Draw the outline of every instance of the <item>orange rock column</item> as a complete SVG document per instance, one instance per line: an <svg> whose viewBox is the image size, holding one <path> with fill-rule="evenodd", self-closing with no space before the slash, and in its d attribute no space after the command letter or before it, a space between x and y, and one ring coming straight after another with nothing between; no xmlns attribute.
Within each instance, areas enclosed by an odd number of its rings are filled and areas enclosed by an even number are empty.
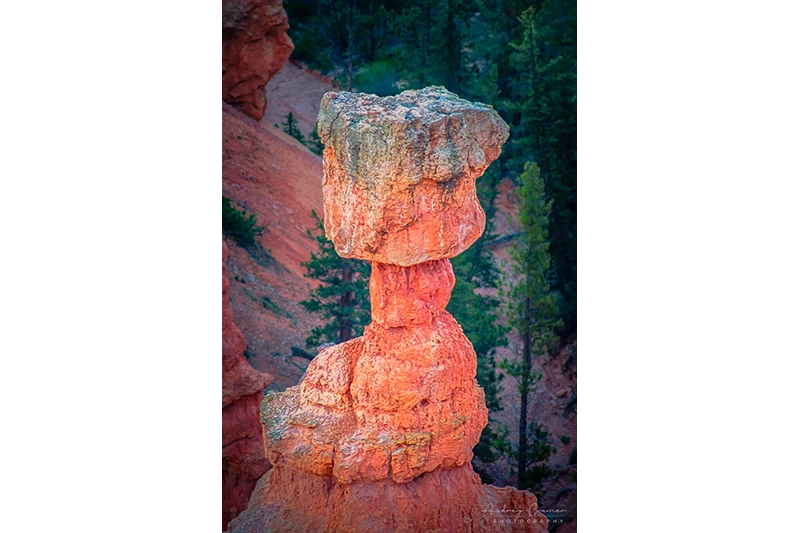
<svg viewBox="0 0 800 533"><path fill-rule="evenodd" d="M474 349L453 317L445 311L455 280L449 259L470 246L481 235L486 220L475 193L475 181L499 154L509 128L489 106L467 102L439 87L384 98L354 93L329 93L324 96L317 125L324 145L325 230L340 256L369 260L373 266L370 287L373 320L362 336L323 350L310 365L300 385L264 398L261 414L267 456L274 468L260 480L247 511L230 524L237 533L305 531L345 532L494 531L546 532L546 522L532 493L482 485L471 467L472 450L488 420L483 391L475 380L477 363Z"/></svg>

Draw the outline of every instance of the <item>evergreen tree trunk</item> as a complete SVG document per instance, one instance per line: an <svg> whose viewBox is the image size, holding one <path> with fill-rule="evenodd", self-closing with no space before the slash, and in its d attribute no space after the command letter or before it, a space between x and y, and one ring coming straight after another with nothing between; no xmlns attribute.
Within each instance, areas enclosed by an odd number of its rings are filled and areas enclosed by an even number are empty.
<svg viewBox="0 0 800 533"><path fill-rule="evenodd" d="M425 27L423 49L423 61L422 68L420 70L420 89L424 87L426 83L425 70L429 65L429 54L430 36L431 14L431 0L426 0Z"/></svg>
<svg viewBox="0 0 800 533"><path fill-rule="evenodd" d="M340 300L340 304L342 312L342 316L340 325L339 338L340 343L350 340L352 336L352 322L350 314L345 310L352 305L353 294L351 290L343 293ZM348 284L352 282L353 278L353 270L352 266L348 260L343 260L342 273L342 280L343 284Z"/></svg>
<svg viewBox="0 0 800 533"><path fill-rule="evenodd" d="M455 0L448 0L447 9L447 30L446 32L449 37L448 42L448 58L450 73L449 88L452 92L459 93L460 89L459 84L459 78L461 67L461 36L458 29L456 19L456 11Z"/></svg>
<svg viewBox="0 0 800 533"><path fill-rule="evenodd" d="M531 333L530 329L531 317L531 299L529 296L525 298L525 328L523 334L523 367L521 379L521 397L519 429L518 472L518 488L521 489L525 488L525 475L527 467L527 416L529 380L531 367Z"/></svg>
<svg viewBox="0 0 800 533"><path fill-rule="evenodd" d="M348 8L348 21L347 25L348 31L348 48L347 52L348 58L347 57L348 65L348 76L347 91L352 91L353 67L353 40L354 28L353 30L354 21L353 23L354 9L356 0L350 0Z"/></svg>

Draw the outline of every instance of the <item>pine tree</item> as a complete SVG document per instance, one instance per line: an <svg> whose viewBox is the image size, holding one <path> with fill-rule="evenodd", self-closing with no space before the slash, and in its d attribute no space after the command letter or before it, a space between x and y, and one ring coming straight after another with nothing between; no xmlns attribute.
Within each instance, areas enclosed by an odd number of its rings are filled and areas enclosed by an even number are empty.
<svg viewBox="0 0 800 533"><path fill-rule="evenodd" d="M467 75L464 62L464 37L471 13L465 0L420 0L413 5L400 4L405 7L392 18L390 28L399 43L391 50L391 57L399 72L403 74L406 89L419 89L433 85L443 86L452 92L459 93L462 82Z"/></svg>
<svg viewBox="0 0 800 533"><path fill-rule="evenodd" d="M545 0L538 11L529 7L519 17L518 37L511 45L510 64L514 73L511 93L505 107L515 118L518 125L512 129L509 163L511 168L519 171L525 162L532 159L539 166L545 185L545 193L554 201L550 224L552 241L551 250L554 261L555 286L563 297L560 313L565 322L565 334L576 330L577 248L577 134L576 4L574 0Z"/></svg>
<svg viewBox="0 0 800 533"><path fill-rule="evenodd" d="M528 413L529 401L542 375L532 370L531 364L534 357L547 355L557 341L556 330L562 323L558 315L558 294L552 287L552 275L547 226L553 202L546 199L544 182L536 164L528 162L519 176L520 190L519 216L522 234L512 250L512 262L517 282L510 284L508 313L509 323L519 334L523 342L523 353L520 361L504 361L501 367L518 381L520 397L519 439L518 446L509 448L516 456L518 489L537 488L549 471L549 467L542 463L555 451L547 442L548 432L538 423L529 421Z"/></svg>
<svg viewBox="0 0 800 533"><path fill-rule="evenodd" d="M225 234L234 238L238 245L244 248L250 248L256 245L255 237L262 234L265 228L261 226L257 226L256 216L244 210L241 211L231 204L231 199L223 195L222 198L222 227Z"/></svg>
<svg viewBox="0 0 800 533"><path fill-rule="evenodd" d="M309 140L305 143L312 152L316 154L321 156L324 150L324 146L319 136L318 131L316 123L314 128L309 135Z"/></svg>
<svg viewBox="0 0 800 533"><path fill-rule="evenodd" d="M313 328L311 334L306 340L307 347L314 347L326 342L341 343L361 334L371 319L368 282L370 274L369 262L353 259L343 259L336 252L332 243L325 237L323 220L312 210L316 225L314 231L308 230L308 237L317 241L319 248L317 253L312 253L309 261L302 263L307 271L305 276L319 281L319 286L313 290L309 299L300 302L307 311L322 315L326 321L324 325Z"/></svg>
<svg viewBox="0 0 800 533"><path fill-rule="evenodd" d="M289 112L286 118L286 121L281 123L283 127L283 131L289 135L293 137L305 145L306 143L304 136L297 126L297 121L292 112Z"/></svg>

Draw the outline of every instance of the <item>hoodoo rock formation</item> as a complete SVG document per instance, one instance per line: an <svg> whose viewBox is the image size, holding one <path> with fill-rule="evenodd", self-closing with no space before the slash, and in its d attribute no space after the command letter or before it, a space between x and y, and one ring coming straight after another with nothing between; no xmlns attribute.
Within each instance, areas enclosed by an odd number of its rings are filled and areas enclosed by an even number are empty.
<svg viewBox="0 0 800 533"><path fill-rule="evenodd" d="M285 31L289 28L287 16L282 6L282 0L223 0L222 5L222 60L222 99L257 120L262 118L266 109L266 85L273 75L278 72L289 57L295 46Z"/></svg>
<svg viewBox="0 0 800 533"><path fill-rule="evenodd" d="M223 240L222 289L222 437L223 485L223 532L229 521L243 511L258 480L269 468L269 463L264 456L262 431L259 421L259 406L263 397L262 390L273 381L271 376L253 369L243 356L246 346L245 338L234 323L228 294L229 281L226 269L227 247Z"/></svg>
<svg viewBox="0 0 800 533"><path fill-rule="evenodd" d="M257 485L247 510L229 525L235 533L304 532L546 532L547 520L538 510L536 496L526 491L482 485L469 460L488 418L484 395L476 380L476 353L454 318L444 310L455 282L449 259L467 248L483 232L485 217L476 198L475 181L498 155L509 128L489 106L467 102L439 87L384 98L350 93L326 93L318 122L324 150L325 228L340 255L372 261L370 289L373 321L361 337L325 349L311 362L302 383L281 393L268 393L261 406L266 454L273 466Z"/></svg>
<svg viewBox="0 0 800 533"><path fill-rule="evenodd" d="M325 180L323 186L326 234L340 255L402 266L408 266L435 259L454 257L470 246L484 232L485 218L476 194L475 181L498 156L508 134L508 126L491 107L448 97L444 89L430 88L420 91L407 91L395 97L380 98L373 95L349 93L327 93L322 99L318 124L320 137L326 148L324 155Z"/></svg>

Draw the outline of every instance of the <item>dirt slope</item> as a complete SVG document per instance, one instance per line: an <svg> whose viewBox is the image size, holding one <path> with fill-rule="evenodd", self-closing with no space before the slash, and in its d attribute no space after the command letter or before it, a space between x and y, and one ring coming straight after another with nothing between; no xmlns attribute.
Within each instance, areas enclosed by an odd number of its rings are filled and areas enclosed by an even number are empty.
<svg viewBox="0 0 800 533"><path fill-rule="evenodd" d="M319 321L300 306L299 302L307 297L311 288L310 280L303 277L304 269L300 263L308 260L316 245L304 235L313 226L312 209L322 213L322 163L320 158L294 139L273 127L266 127L223 102L222 117L223 154L222 175L223 194L256 216L259 225L266 227L258 240L266 253L249 253L229 238L227 242L229 250L228 270L231 282L230 293L234 320L246 338L249 361L257 369L271 374L276 379L270 388L281 390L298 382L302 374L301 370L282 357L290 358L291 346L305 347L305 336ZM296 357L295 362L305 368L307 361Z"/></svg>
<svg viewBox="0 0 800 533"><path fill-rule="evenodd" d="M290 111L298 121L298 127L304 136L308 137L316 122L322 96L327 92L336 90L331 79L309 69L296 61L288 60L283 67L269 82L266 88L269 105L261 122L266 126L282 125Z"/></svg>

